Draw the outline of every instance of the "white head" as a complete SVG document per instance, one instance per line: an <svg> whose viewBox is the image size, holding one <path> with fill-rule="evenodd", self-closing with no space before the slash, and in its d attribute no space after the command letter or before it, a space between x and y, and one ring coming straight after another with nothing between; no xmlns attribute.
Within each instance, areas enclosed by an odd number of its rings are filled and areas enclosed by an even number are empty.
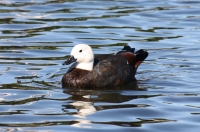
<svg viewBox="0 0 200 132"><path fill-rule="evenodd" d="M76 68L84 69L85 70L90 70L90 72L93 68L94 56L92 49L89 45L85 44L78 44L74 46L71 52L71 56L73 56L77 63Z"/></svg>

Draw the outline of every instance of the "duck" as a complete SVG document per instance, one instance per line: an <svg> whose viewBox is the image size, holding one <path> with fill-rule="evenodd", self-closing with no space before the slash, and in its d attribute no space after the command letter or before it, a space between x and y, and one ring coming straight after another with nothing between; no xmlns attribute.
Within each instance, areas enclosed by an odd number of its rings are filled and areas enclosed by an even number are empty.
<svg viewBox="0 0 200 132"><path fill-rule="evenodd" d="M114 86L130 82L134 80L135 80L135 75L138 68L141 63L147 58L148 54L148 52L142 49L139 50L135 52L135 48L131 48L130 46L124 46L123 49L114 54L94 54L92 49L89 45L85 44L78 44L73 47L71 51L70 56L66 61L61 64L65 65L69 65L72 64L62 78L62 87L64 88L68 87L85 88L92 88L90 87L96 88L110 86Z"/></svg>

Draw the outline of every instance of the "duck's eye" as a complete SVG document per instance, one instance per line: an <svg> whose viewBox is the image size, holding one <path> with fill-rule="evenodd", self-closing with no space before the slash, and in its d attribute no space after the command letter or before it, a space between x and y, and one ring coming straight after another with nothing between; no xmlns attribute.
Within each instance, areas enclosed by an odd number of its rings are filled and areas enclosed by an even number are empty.
<svg viewBox="0 0 200 132"><path fill-rule="evenodd" d="M81 52L82 52L82 50L78 51Z"/></svg>

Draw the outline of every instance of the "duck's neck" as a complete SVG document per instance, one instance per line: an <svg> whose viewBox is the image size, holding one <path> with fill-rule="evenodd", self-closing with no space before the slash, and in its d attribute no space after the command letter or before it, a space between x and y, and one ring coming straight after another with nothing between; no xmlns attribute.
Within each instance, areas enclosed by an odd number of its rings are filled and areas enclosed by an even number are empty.
<svg viewBox="0 0 200 132"><path fill-rule="evenodd" d="M84 70L92 71L93 69L93 62L88 62L90 63L77 63L76 69L77 68Z"/></svg>

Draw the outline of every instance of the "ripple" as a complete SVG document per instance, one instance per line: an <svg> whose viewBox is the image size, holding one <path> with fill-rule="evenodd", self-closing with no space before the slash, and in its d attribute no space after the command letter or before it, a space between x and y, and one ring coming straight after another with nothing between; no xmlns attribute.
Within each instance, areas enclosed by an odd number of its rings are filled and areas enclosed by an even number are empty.
<svg viewBox="0 0 200 132"><path fill-rule="evenodd" d="M178 0L156 1L149 0L137 1L133 1L129 0L125 1L118 0L98 1L85 1L34 0L25 2L20 0L2 0L0 4L0 82L1 93L0 94L0 113L1 117L0 126L0 131L71 131L117 131L136 131L140 132L149 131L177 131L198 130L199 114L199 55L199 15L195 12L199 11L199 1L191 0ZM70 88L62 89L60 79L70 66L62 66L62 62L68 57L73 46L78 43L86 43L91 45L95 54L114 54L124 46L128 45L140 49L148 50L149 55L146 61L139 67L135 81L128 84L112 87L107 87L99 89L74 89Z"/></svg>

